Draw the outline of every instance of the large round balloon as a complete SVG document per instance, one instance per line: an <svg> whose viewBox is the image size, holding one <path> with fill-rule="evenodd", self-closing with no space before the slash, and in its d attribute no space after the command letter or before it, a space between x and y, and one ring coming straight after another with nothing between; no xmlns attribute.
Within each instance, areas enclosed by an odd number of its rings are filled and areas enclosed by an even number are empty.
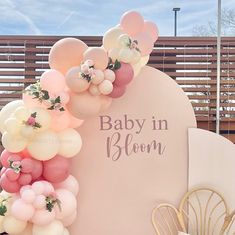
<svg viewBox="0 0 235 235"><path fill-rule="evenodd" d="M70 113L77 118L82 119L93 116L99 113L101 106L101 104L99 96L94 96L92 95L88 92L82 92L84 93L75 94L71 94L70 100L68 104L67 103L67 107Z"/></svg>
<svg viewBox="0 0 235 235"><path fill-rule="evenodd" d="M69 158L74 156L79 153L80 150L82 146L82 141L81 137L77 131L71 128L68 128L58 133L58 135L60 143L59 154L64 157Z"/></svg>
<svg viewBox="0 0 235 235"><path fill-rule="evenodd" d="M40 133L30 142L29 141L28 148L27 146L29 152L33 158L44 161L52 158L58 153L59 147L59 140L56 133L50 130L47 130L47 131Z"/></svg>
<svg viewBox="0 0 235 235"><path fill-rule="evenodd" d="M51 68L59 71L65 75L68 70L72 67L80 65L82 60L83 60L83 55L84 51L88 48L86 44L80 40L79 39L71 38L64 38L55 43L51 49L49 55L49 64Z"/></svg>
<svg viewBox="0 0 235 235"><path fill-rule="evenodd" d="M144 20L141 14L135 11L128 11L130 12L126 12L121 18L121 20L120 22L121 26L124 30L126 32L131 36L135 35L141 31L144 27Z"/></svg>
<svg viewBox="0 0 235 235"><path fill-rule="evenodd" d="M9 234L18 234L24 231L27 225L27 222L20 220L19 220L12 216L6 216L3 222L3 225L4 231L8 233ZM21 213L24 211L22 210L23 211L18 211L19 214L19 212Z"/></svg>

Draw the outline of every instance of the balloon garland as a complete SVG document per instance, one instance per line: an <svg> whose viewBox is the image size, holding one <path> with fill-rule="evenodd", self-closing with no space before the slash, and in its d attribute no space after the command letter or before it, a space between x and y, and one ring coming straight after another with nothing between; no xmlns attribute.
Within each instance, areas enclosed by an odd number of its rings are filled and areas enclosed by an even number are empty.
<svg viewBox="0 0 235 235"><path fill-rule="evenodd" d="M2 153L0 159L2 168L0 174L0 185L3 190L0 194L0 232L16 235L69 235L68 227L73 223L77 215L77 198L79 187L77 180L69 173L70 159L78 154L82 146L82 138L75 129L81 125L86 118L96 115L110 106L113 99L121 97L128 89L128 85L138 74L143 66L147 64L151 52L158 37L158 29L153 22L145 21L138 12L131 11L124 14L121 18L120 25L112 28L106 32L103 38L103 46L90 48L83 42L74 38L65 38L55 43L49 52L49 64L51 69L43 73L39 81L27 87L23 94L23 99L8 103L0 112L0 130L2 134L2 143L5 149Z"/></svg>

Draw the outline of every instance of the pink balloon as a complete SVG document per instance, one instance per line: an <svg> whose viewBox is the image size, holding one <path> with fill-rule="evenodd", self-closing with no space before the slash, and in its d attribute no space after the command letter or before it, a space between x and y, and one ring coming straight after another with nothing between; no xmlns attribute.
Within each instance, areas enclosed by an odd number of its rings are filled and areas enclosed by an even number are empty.
<svg viewBox="0 0 235 235"><path fill-rule="evenodd" d="M123 28L125 32L131 36L133 36L142 31L142 30L144 26L144 20L140 13L139 13L135 11L129 11L122 15L120 23L121 27Z"/></svg>
<svg viewBox="0 0 235 235"><path fill-rule="evenodd" d="M66 217L70 216L76 211L77 207L77 201L75 196L69 191L65 189L58 189L56 190L57 198L60 200L61 204L61 209L60 211L58 207L55 207L56 214L56 218L58 219L62 219Z"/></svg>
<svg viewBox="0 0 235 235"><path fill-rule="evenodd" d="M45 209L40 209L42 210L37 210L31 220L32 223L39 226L43 226L47 225L52 222L53 222L55 218L55 213L53 209L51 212Z"/></svg>
<svg viewBox="0 0 235 235"><path fill-rule="evenodd" d="M33 182L34 180L38 180L39 178L42 174L43 166L41 161L34 160L34 164L32 165L34 165L33 170L31 173L32 178Z"/></svg>
<svg viewBox="0 0 235 235"><path fill-rule="evenodd" d="M149 55L152 51L154 47L154 42L151 37L147 32L142 32L140 33L133 38L138 41L138 47L140 50L142 56L144 56Z"/></svg>
<svg viewBox="0 0 235 235"><path fill-rule="evenodd" d="M32 179L32 178L31 174L25 173L21 173L20 178L19 176L18 183L21 185L26 185L31 183Z"/></svg>
<svg viewBox="0 0 235 235"><path fill-rule="evenodd" d="M75 38L64 38L55 43L51 49L49 55L49 64L52 69L55 69L59 71L65 75L67 71L71 68L75 66L79 66L80 65L82 60L83 60L83 54L87 48L88 48L86 44L80 40Z"/></svg>
<svg viewBox="0 0 235 235"><path fill-rule="evenodd" d="M61 188L66 189L71 192L72 192L76 197L79 191L79 184L77 180L74 176L70 175L62 182L54 184L54 187L57 189Z"/></svg>
<svg viewBox="0 0 235 235"><path fill-rule="evenodd" d="M124 86L130 83L132 80L134 76L134 72L132 66L129 64L121 62L121 67L115 71L115 77L116 77L114 82L114 86Z"/></svg>
<svg viewBox="0 0 235 235"><path fill-rule="evenodd" d="M89 48L85 51L84 56L84 61L90 59L88 60L93 60L94 64L94 68L103 70L107 68L109 60L107 53L104 49L105 48L97 47L92 47L94 48Z"/></svg>
<svg viewBox="0 0 235 235"><path fill-rule="evenodd" d="M33 203L36 198L36 196L35 192L31 189L25 189L25 190L21 192L21 197L24 202L29 203Z"/></svg>
<svg viewBox="0 0 235 235"><path fill-rule="evenodd" d="M26 173L31 173L34 169L34 160L29 158L25 158L27 159L23 159L21 162L21 172Z"/></svg>
<svg viewBox="0 0 235 235"><path fill-rule="evenodd" d="M115 85L111 94L109 94L110 97L115 98L119 98L125 94L126 88L125 86L119 86L121 87L116 86Z"/></svg>
<svg viewBox="0 0 235 235"><path fill-rule="evenodd" d="M75 94L71 94L69 104L68 102L67 107L70 113L75 117L80 119L84 119L98 114L100 110L101 106L101 101L99 96L93 96L88 92L82 92L84 93Z"/></svg>
<svg viewBox="0 0 235 235"><path fill-rule="evenodd" d="M63 74L56 70L52 69L49 70L43 73L40 79L40 84L42 89L46 90L50 93L57 93L63 91L63 90L65 87L65 78L63 75Z"/></svg>
<svg viewBox="0 0 235 235"><path fill-rule="evenodd" d="M15 172L13 169L9 168L5 171L5 174L10 181L15 181L20 177L20 173Z"/></svg>
<svg viewBox="0 0 235 235"><path fill-rule="evenodd" d="M65 158L60 156L57 156L47 161L44 161L43 164L43 177L48 181L53 183L57 183L62 181L66 179L68 177L69 173L69 160Z"/></svg>
<svg viewBox="0 0 235 235"><path fill-rule="evenodd" d="M30 220L34 214L35 210L33 206L31 204L25 203L22 199L18 199L14 201L11 207L11 213L15 218L19 220L26 221Z"/></svg>
<svg viewBox="0 0 235 235"><path fill-rule="evenodd" d="M34 201L33 205L35 208L36 209L42 209L46 207L46 197L43 195L38 195Z"/></svg>
<svg viewBox="0 0 235 235"><path fill-rule="evenodd" d="M62 104L64 104L68 103L70 98L68 93L64 91L63 91L59 93L60 99Z"/></svg>
<svg viewBox="0 0 235 235"><path fill-rule="evenodd" d="M76 128L80 126L84 123L84 120L78 119L74 117L70 114L70 123L69 127L72 128Z"/></svg>
<svg viewBox="0 0 235 235"><path fill-rule="evenodd" d="M9 167L9 160L15 161L19 161L23 158L18 154L9 152L10 151L4 150L1 154L0 160L2 165L3 166L7 168Z"/></svg>
<svg viewBox="0 0 235 235"><path fill-rule="evenodd" d="M144 27L143 31L148 33L151 37L153 42L154 42L158 39L159 31L156 24L153 22L149 21L145 21L144 23Z"/></svg>
<svg viewBox="0 0 235 235"><path fill-rule="evenodd" d="M44 188L43 195L48 196L55 193L53 192L55 191L53 185L49 182L45 180L41 180L43 181L39 181L44 185Z"/></svg>
<svg viewBox="0 0 235 235"><path fill-rule="evenodd" d="M72 225L76 219L77 217L77 211L75 211L72 215L67 217L63 218L62 222L65 227L68 227Z"/></svg>
<svg viewBox="0 0 235 235"><path fill-rule="evenodd" d="M68 111L66 110L64 111L58 111L61 113L53 112L50 113L52 118L51 125L51 129L57 132L60 131L61 131L69 127L70 123L70 115Z"/></svg>
<svg viewBox="0 0 235 235"><path fill-rule="evenodd" d="M19 191L20 189L20 184L16 181L10 181L5 174L3 174L0 179L0 184L2 189L10 193L15 193Z"/></svg>

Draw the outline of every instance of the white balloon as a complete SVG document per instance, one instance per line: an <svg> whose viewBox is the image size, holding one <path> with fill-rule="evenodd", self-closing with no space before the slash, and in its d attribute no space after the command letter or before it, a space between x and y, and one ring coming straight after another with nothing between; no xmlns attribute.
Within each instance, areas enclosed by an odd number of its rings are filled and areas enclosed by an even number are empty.
<svg viewBox="0 0 235 235"><path fill-rule="evenodd" d="M33 230L31 231L33 231L32 235L64 235L64 228L63 224L59 221L56 220L54 221L48 225L44 226L41 226L33 225Z"/></svg>
<svg viewBox="0 0 235 235"><path fill-rule="evenodd" d="M132 62L133 54L132 50L128 48L122 48L121 50L120 48L119 54L119 58L118 56L119 61L121 61L125 63L130 63Z"/></svg>
<svg viewBox="0 0 235 235"><path fill-rule="evenodd" d="M57 154L59 150L60 144L57 134L54 131L48 130L47 131L38 133L28 144L28 150L32 157L36 159L44 161L44 160L48 160L52 158Z"/></svg>
<svg viewBox="0 0 235 235"><path fill-rule="evenodd" d="M16 219L12 216L6 216L3 222L3 227L6 233L7 232L8 234L15 235L13 234L18 234L24 231L27 225L27 222Z"/></svg>
<svg viewBox="0 0 235 235"><path fill-rule="evenodd" d="M138 63L134 64L131 65L133 69L134 73L134 77L136 77L140 72L143 66L141 65L140 60Z"/></svg>
<svg viewBox="0 0 235 235"><path fill-rule="evenodd" d="M68 158L72 157L79 153L80 149L81 151L82 144L82 140L80 134L75 130L71 128L68 128L58 133L60 144L59 152L58 153L62 156Z"/></svg>
<svg viewBox="0 0 235 235"><path fill-rule="evenodd" d="M151 55L146 55L148 56L141 57L140 62L142 66L144 66L148 63L150 56Z"/></svg>
<svg viewBox="0 0 235 235"><path fill-rule="evenodd" d="M107 68L104 72L105 79L111 81L113 83L115 80L115 74L112 70L108 69Z"/></svg>
<svg viewBox="0 0 235 235"><path fill-rule="evenodd" d="M110 94L113 90L113 86L112 82L108 80L104 80L100 85L99 83L99 92L100 90L101 94L106 95Z"/></svg>
<svg viewBox="0 0 235 235"><path fill-rule="evenodd" d="M140 52L134 49L133 51L132 49L132 56L133 54L131 64L135 64L139 62L141 58L141 56Z"/></svg>
<svg viewBox="0 0 235 235"><path fill-rule="evenodd" d="M101 94L98 88L98 86L91 84L89 88L89 93L90 91L91 95L97 96Z"/></svg>
<svg viewBox="0 0 235 235"><path fill-rule="evenodd" d="M67 231L69 230L65 228L64 231L63 235L70 235L69 231Z"/></svg>
<svg viewBox="0 0 235 235"><path fill-rule="evenodd" d="M9 118L14 111L19 107L24 105L24 104L22 100L16 100L14 101L13 101L5 105L0 112L0 131L2 134L5 130L4 124L5 120Z"/></svg>
<svg viewBox="0 0 235 235"><path fill-rule="evenodd" d="M24 122L22 121L27 121L31 114L29 109L27 107L23 106L22 106L18 108L17 108L13 114L15 118L16 117L19 121Z"/></svg>
<svg viewBox="0 0 235 235"><path fill-rule="evenodd" d="M79 189L79 184L77 180L74 176L70 175L69 175L65 180L59 183L54 184L54 187L57 189L61 188L66 189L71 192L76 196L78 195Z"/></svg>
<svg viewBox="0 0 235 235"><path fill-rule="evenodd" d="M19 132L22 125L23 124L19 122L21 121L18 121L15 117L11 117L7 119L4 124L5 128L5 129L9 134L13 135L17 135Z"/></svg>
<svg viewBox="0 0 235 235"><path fill-rule="evenodd" d="M123 34L119 36L118 39L118 47L120 48L124 48L128 47L128 46L130 43L130 39L129 35L125 34Z"/></svg>
<svg viewBox="0 0 235 235"><path fill-rule="evenodd" d="M119 57L119 53L120 49L118 48L112 48L114 49L110 49L108 52L108 56L112 59L112 62L115 62Z"/></svg>
<svg viewBox="0 0 235 235"><path fill-rule="evenodd" d="M3 224L5 217L4 216L0 216L0 233L3 233L5 231L3 225Z"/></svg>
<svg viewBox="0 0 235 235"><path fill-rule="evenodd" d="M27 140L21 136L19 135L11 135L7 132L4 132L2 136L2 144L4 148L10 152L15 153L20 152L26 148L27 144Z"/></svg>
<svg viewBox="0 0 235 235"><path fill-rule="evenodd" d="M115 27L110 29L104 34L103 39L103 45L106 50L112 49L113 48L117 48L118 46L118 39L120 35L124 33L122 29L120 28Z"/></svg>

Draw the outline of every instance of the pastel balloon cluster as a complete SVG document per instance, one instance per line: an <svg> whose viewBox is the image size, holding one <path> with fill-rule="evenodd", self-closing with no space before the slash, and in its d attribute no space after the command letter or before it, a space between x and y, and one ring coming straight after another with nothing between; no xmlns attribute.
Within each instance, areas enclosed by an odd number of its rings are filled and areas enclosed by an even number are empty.
<svg viewBox="0 0 235 235"><path fill-rule="evenodd" d="M32 184L21 187L20 192L16 194L9 194L4 191L0 192L0 232L6 231L8 234L25 235L41 235L45 234L56 235L68 235L69 231L65 228L72 224L76 218L77 214L77 202L76 198L79 189L77 181L73 176L69 175L66 179L59 184L54 185L46 181L37 181Z"/></svg>
<svg viewBox="0 0 235 235"><path fill-rule="evenodd" d="M2 153L0 159L1 166L0 179L0 185L3 190L0 194L0 232L6 232L12 235L69 235L68 227L74 222L77 216L77 206L78 182L70 173L70 158L77 156L82 148L82 139L76 128L82 125L86 118L95 116L109 107L113 100L124 95L129 85L147 63L155 41L158 36L158 29L154 23L147 21L136 11L126 12L122 17L119 25L107 31L103 38L103 45L99 47L89 47L79 39L73 38L63 38L54 44L49 53L49 63L50 69L44 72L36 83L30 85L24 90L22 100L13 101L4 106L0 112L0 131L2 135L2 144L5 149Z"/></svg>

